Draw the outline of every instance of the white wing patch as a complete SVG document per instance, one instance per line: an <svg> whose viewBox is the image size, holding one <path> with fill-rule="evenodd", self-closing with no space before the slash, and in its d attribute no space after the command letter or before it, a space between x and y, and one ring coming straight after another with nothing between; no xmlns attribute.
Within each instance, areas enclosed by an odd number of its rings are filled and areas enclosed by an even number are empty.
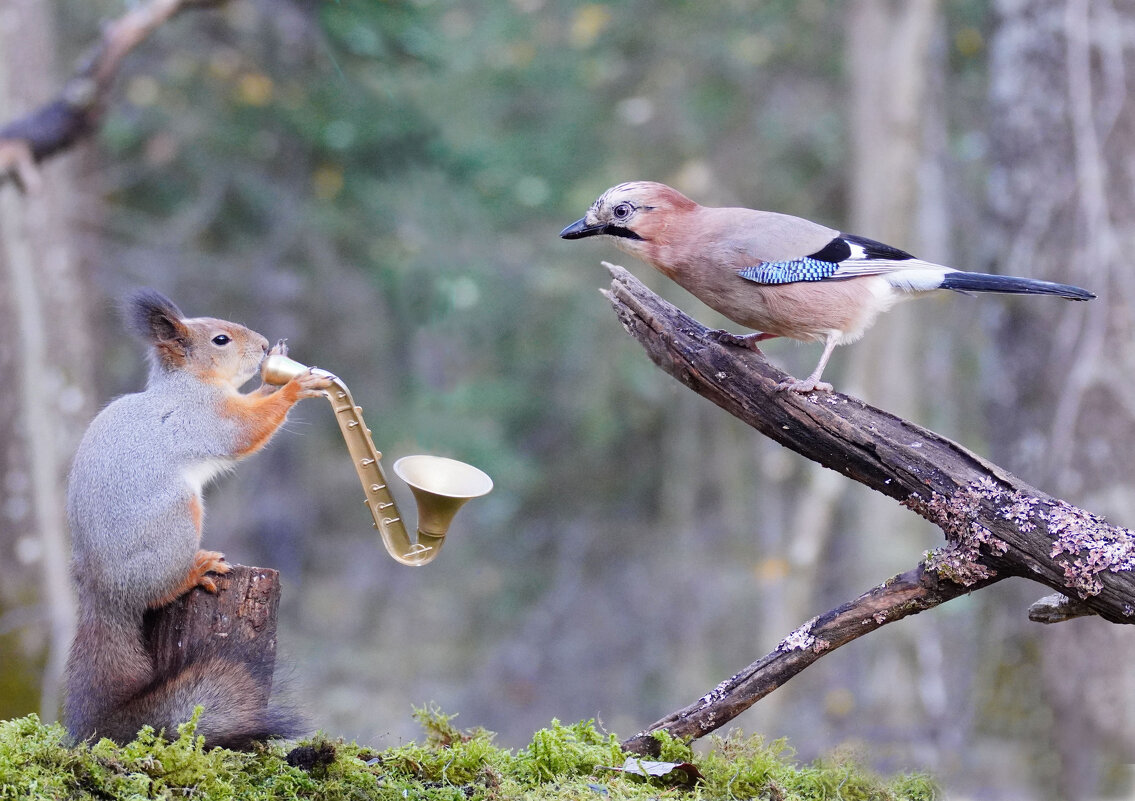
<svg viewBox="0 0 1135 801"><path fill-rule="evenodd" d="M896 260L869 256L863 246L853 242L847 242L851 249L851 255L839 263L837 270L829 279L843 279L864 276L876 275L882 277L892 288L908 292L917 292L930 291L940 287L945 275L956 270L945 266L915 258Z"/></svg>

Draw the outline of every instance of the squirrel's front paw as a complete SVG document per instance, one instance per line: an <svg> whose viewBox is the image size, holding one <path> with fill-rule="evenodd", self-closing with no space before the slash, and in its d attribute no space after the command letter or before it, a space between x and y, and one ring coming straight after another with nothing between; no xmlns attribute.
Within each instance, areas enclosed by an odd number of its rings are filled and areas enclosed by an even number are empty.
<svg viewBox="0 0 1135 801"><path fill-rule="evenodd" d="M279 339L276 343L268 352L268 356L276 355L283 356L287 356L288 351L287 340L285 339Z"/></svg>
<svg viewBox="0 0 1135 801"><path fill-rule="evenodd" d="M211 593L217 593L216 582L206 574L215 573L221 575L229 573L233 568L225 561L223 553L214 551L198 550L195 557L195 563L190 574L194 584Z"/></svg>
<svg viewBox="0 0 1135 801"><path fill-rule="evenodd" d="M309 368L308 370L292 379L300 387L299 398L317 397L323 394L323 391L332 386L332 378L327 374L321 371L318 373L314 372L314 368Z"/></svg>

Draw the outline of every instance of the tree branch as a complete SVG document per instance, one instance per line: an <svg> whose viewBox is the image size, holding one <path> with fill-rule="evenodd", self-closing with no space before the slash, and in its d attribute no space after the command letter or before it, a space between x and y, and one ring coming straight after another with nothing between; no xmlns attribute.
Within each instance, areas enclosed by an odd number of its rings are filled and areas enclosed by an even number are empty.
<svg viewBox="0 0 1135 801"><path fill-rule="evenodd" d="M650 291L623 268L604 263L614 278L606 294L622 324L661 369L773 440L894 499L941 527L948 544L929 554L922 564L796 630L772 653L753 664L692 705L662 719L624 745L647 752L653 747L649 732L663 727L683 737L698 737L727 722L827 652L882 625L1013 575L1029 578L1073 599L1079 614L1097 614L1114 623L1135 623L1135 533L1038 490L947 438L838 392L803 395L775 390L785 375L755 352L718 343L704 327Z"/></svg>
<svg viewBox="0 0 1135 801"><path fill-rule="evenodd" d="M67 81L57 97L30 113L0 128L0 185L13 176L25 187L34 187L39 181L34 165L71 147L97 129L109 90L124 58L159 27L181 11L191 8L220 6L227 0L151 0L139 5L105 26L101 38L82 61L76 71Z"/></svg>
<svg viewBox="0 0 1135 801"><path fill-rule="evenodd" d="M786 376L756 353L716 342L703 326L654 294L622 267L607 265L614 279L607 295L624 326L663 370L772 439L813 460L898 501L941 527L949 544L928 559L928 568L967 585L990 575L1021 575L1081 600L1092 611L1115 623L1135 623L1135 533L1040 491L947 438L840 393L799 394L775 390L776 384Z"/></svg>
<svg viewBox="0 0 1135 801"><path fill-rule="evenodd" d="M665 728L672 736L683 739L697 739L727 723L827 653L886 624L925 610L998 581L1001 577L988 577L968 586L941 578L922 564L908 572L895 576L852 601L804 623L780 642L775 650L725 681L694 703L657 721L647 729L622 743L625 749L644 754L657 755L658 744L651 734Z"/></svg>

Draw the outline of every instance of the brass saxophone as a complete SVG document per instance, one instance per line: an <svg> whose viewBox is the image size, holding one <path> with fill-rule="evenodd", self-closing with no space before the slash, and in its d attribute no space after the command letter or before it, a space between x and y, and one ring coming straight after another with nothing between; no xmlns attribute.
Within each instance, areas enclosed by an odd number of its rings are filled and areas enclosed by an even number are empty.
<svg viewBox="0 0 1135 801"><path fill-rule="evenodd" d="M425 455L406 456L396 461L393 466L395 473L410 486L418 507L417 541L412 542L389 487L381 462L381 454L374 445L371 434L347 386L337 376L318 368L310 368L286 356L270 354L261 367L262 380L279 386L310 369L330 379L333 387L324 392L332 407L365 493L365 502L381 535L384 546L392 558L405 565L418 566L431 562L439 553L456 512L469 500L486 494L494 487L491 478L476 467L448 458Z"/></svg>

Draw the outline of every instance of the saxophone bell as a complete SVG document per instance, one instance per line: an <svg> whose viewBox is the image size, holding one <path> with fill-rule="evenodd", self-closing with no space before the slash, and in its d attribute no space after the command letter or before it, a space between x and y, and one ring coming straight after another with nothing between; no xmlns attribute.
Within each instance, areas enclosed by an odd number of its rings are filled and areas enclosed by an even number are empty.
<svg viewBox="0 0 1135 801"><path fill-rule="evenodd" d="M394 472L410 487L418 508L417 540L411 542L381 465L381 453L376 449L359 407L355 405L349 390L341 380L329 372L309 367L282 355L268 355L261 366L261 376L266 383L282 385L311 368L332 379L332 386L325 394L336 413L336 418L366 495L366 502L388 553L399 563L414 566L427 564L437 557L454 516L468 500L487 494L494 487L491 478L478 468L453 459L426 455L406 456L394 463Z"/></svg>

